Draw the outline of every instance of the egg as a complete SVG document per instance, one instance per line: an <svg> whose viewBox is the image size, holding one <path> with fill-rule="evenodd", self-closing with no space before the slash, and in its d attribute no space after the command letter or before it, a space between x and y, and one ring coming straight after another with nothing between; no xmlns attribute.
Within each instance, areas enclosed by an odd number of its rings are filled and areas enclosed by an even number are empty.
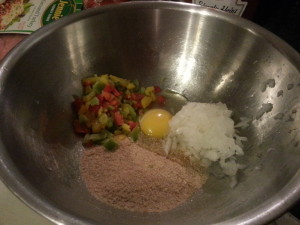
<svg viewBox="0 0 300 225"><path fill-rule="evenodd" d="M144 114L140 121L140 126L143 133L149 136L157 138L163 138L168 134L169 128L169 121L172 117L172 115L167 111L163 109L151 109Z"/></svg>

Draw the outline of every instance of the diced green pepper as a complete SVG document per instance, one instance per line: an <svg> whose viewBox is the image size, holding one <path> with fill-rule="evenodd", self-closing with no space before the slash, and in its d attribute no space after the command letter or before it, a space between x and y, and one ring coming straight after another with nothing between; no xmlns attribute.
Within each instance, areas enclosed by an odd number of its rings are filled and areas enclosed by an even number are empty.
<svg viewBox="0 0 300 225"><path fill-rule="evenodd" d="M106 108L111 111L115 109L116 108L110 105Z"/></svg>
<svg viewBox="0 0 300 225"><path fill-rule="evenodd" d="M154 86L149 86L151 87L147 87L145 90L145 95L151 97L153 102L154 101L156 100L155 90Z"/></svg>
<svg viewBox="0 0 300 225"><path fill-rule="evenodd" d="M122 114L124 117L125 118L130 120L134 120L135 121L137 117L136 114L135 110L134 109L131 105L127 104L122 104Z"/></svg>
<svg viewBox="0 0 300 225"><path fill-rule="evenodd" d="M140 88L140 93L145 94L145 88L143 87Z"/></svg>
<svg viewBox="0 0 300 225"><path fill-rule="evenodd" d="M103 140L107 138L107 132L100 132L102 133L92 134L86 134L83 141L84 144L92 142L94 144L101 144Z"/></svg>
<svg viewBox="0 0 300 225"><path fill-rule="evenodd" d="M128 104L123 104L122 107L122 111L121 112L124 118L128 118L127 117L129 113L129 109L126 107L123 106Z"/></svg>
<svg viewBox="0 0 300 225"><path fill-rule="evenodd" d="M102 144L106 149L106 150L111 151L112 151L116 150L119 146L117 142L116 142L112 139L110 138L108 138L104 140Z"/></svg>
<svg viewBox="0 0 300 225"><path fill-rule="evenodd" d="M122 92L127 88L125 87L119 82L115 82L115 87L118 91Z"/></svg>
<svg viewBox="0 0 300 225"><path fill-rule="evenodd" d="M90 101L89 104L92 106L99 105L99 103L100 103L98 98L97 97L93 97Z"/></svg>
<svg viewBox="0 0 300 225"><path fill-rule="evenodd" d="M76 97L73 105L76 110L77 116L76 120L79 126L84 126L85 130L79 129L75 128L75 132L86 135L83 142L87 146L95 144L103 145L108 150L112 151L118 148L118 144L113 138L114 135L128 135L133 141L137 141L140 130L138 127L138 115L142 114L151 103L155 101L157 92L156 87L152 86L146 88L142 87L141 88L138 80L131 81L111 75L106 74L99 76L95 75L91 77L83 79L82 82L84 95L82 98Z"/></svg>
<svg viewBox="0 0 300 225"><path fill-rule="evenodd" d="M108 119L106 127L109 128L113 127L113 119L110 117L108 117Z"/></svg>
<svg viewBox="0 0 300 225"><path fill-rule="evenodd" d="M99 81L97 81L93 86L93 91L97 94L101 93L105 86L105 84Z"/></svg>
<svg viewBox="0 0 300 225"><path fill-rule="evenodd" d="M138 137L140 133L140 128L139 127L135 127L129 134L128 136L135 142L138 140Z"/></svg>
<svg viewBox="0 0 300 225"><path fill-rule="evenodd" d="M136 121L137 117L136 113L134 109L130 104L129 107L128 106L130 114L130 118L128 119L135 121Z"/></svg>
<svg viewBox="0 0 300 225"><path fill-rule="evenodd" d="M135 85L135 87L134 91L137 91L135 92L139 91L139 81L136 79L131 82Z"/></svg>
<svg viewBox="0 0 300 225"><path fill-rule="evenodd" d="M80 123L84 123L88 121L88 119L85 115L81 114L79 114L79 121Z"/></svg>

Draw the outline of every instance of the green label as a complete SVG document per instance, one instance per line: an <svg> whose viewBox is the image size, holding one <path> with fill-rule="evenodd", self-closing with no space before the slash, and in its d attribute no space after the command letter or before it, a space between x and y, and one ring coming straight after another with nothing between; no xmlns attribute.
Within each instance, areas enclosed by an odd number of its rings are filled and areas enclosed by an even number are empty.
<svg viewBox="0 0 300 225"><path fill-rule="evenodd" d="M76 5L74 1L72 0L56 0L50 5L48 7L45 11L42 17L42 24L45 25L61 18L62 17L73 13L76 12Z"/></svg>

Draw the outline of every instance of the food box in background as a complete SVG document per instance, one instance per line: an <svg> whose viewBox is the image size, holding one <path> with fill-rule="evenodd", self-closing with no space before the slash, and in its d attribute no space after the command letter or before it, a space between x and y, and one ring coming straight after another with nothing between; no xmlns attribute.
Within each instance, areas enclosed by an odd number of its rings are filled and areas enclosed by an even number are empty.
<svg viewBox="0 0 300 225"><path fill-rule="evenodd" d="M62 17L67 15L72 14L81 10L83 6L83 0L51 0L53 1L45 0L0 0L0 33L20 33L29 34L33 32L41 27L50 23Z"/></svg>
<svg viewBox="0 0 300 225"><path fill-rule="evenodd" d="M86 9L91 8L112 4L126 2L131 0L84 0L84 6Z"/></svg>
<svg viewBox="0 0 300 225"><path fill-rule="evenodd" d="M236 15L241 16L242 16L248 19L252 19L258 6L262 0L207 0L164 0L167 1L182 2L195 4L204 7L212 8L218 10L219 10ZM104 5L119 3L131 1L140 1L138 0L84 0L84 7L85 9L92 8L100 6L106 6Z"/></svg>

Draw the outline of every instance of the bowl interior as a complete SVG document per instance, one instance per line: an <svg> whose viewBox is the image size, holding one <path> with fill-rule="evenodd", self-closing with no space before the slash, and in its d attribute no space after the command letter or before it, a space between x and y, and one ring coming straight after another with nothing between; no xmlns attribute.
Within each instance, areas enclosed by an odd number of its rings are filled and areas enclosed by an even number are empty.
<svg viewBox="0 0 300 225"><path fill-rule="evenodd" d="M267 32L245 20L240 20L236 17L193 6L181 4L169 4L137 3L92 10L61 21L35 33L21 44L2 64L1 75L0 99L1 109L0 117L1 131L1 173L4 180L18 195L43 214L56 221L66 221L73 224L172 224L208 224L228 221L235 218L242 220L274 205L284 199L284 194L292 189L299 192L294 186L300 164L299 137L300 76L299 67L289 54L289 47ZM235 188L229 188L227 178L218 178L211 176L203 189L197 193L185 204L169 212L149 214L131 213L119 210L98 202L89 195L79 175L78 165L80 153L83 149L78 138L73 132L71 123L73 116L71 108L72 94L81 95L80 79L95 74L107 73L130 79L139 79L143 85L158 85L165 89L170 89L184 95L189 101L210 102L223 102L234 112L233 119L238 123L241 116L253 119L253 123L247 128L239 131L241 135L249 138L244 147L245 155L238 160L248 167L237 175L239 183ZM269 216L264 221L278 214L279 210Z"/></svg>

